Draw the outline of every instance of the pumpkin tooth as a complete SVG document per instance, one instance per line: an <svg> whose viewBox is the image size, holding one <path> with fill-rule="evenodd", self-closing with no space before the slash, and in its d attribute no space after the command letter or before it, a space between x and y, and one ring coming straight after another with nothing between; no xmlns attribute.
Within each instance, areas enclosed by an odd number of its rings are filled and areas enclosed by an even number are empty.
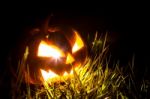
<svg viewBox="0 0 150 99"><path fill-rule="evenodd" d="M66 72L64 72L63 76L67 76L69 74Z"/></svg>
<svg viewBox="0 0 150 99"><path fill-rule="evenodd" d="M57 77L59 76L50 70L48 72L42 69L41 68L41 73L44 80L47 81L50 79Z"/></svg>

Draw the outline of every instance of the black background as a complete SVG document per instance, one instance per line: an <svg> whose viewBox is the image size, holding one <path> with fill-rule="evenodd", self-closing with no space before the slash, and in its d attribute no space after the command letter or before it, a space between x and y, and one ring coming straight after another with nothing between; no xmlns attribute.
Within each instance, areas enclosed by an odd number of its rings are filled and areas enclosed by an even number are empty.
<svg viewBox="0 0 150 99"><path fill-rule="evenodd" d="M74 5L70 4L66 6L60 3L52 6L51 5L43 7L30 5L30 6L25 5L11 6L6 7L2 8L1 19L1 23L2 28L0 33L1 57L0 71L1 73L0 83L0 87L2 87L2 93L7 92L10 88L10 78L11 78L9 62L11 56L16 57L17 52L21 54L21 49L19 49L25 37L26 33L24 32L32 28L37 26L49 15L54 14L51 20L51 24L61 24L68 25L76 29L81 33L84 38L86 38L88 33L93 37L95 32L99 30L99 34L103 33L108 32L108 39L111 44L110 51L112 56L112 60L117 61L115 60L120 60L123 67L131 60L133 55L135 55L135 72L139 79L146 76L146 79L149 79L148 75L149 69L149 51L148 49L149 45L148 15L148 9L145 5L137 4L123 4L125 3L113 5L103 4L99 3L95 5L89 4L91 5L86 5L86 3L81 4L80 6L75 4ZM11 67L14 68L16 67Z"/></svg>

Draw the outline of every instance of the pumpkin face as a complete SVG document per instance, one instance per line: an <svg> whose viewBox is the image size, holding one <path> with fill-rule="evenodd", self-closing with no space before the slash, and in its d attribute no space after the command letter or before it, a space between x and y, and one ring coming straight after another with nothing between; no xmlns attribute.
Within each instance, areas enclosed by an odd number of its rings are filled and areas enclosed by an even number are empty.
<svg viewBox="0 0 150 99"><path fill-rule="evenodd" d="M33 31L37 33L35 34L31 40L28 45L29 47L29 54L27 59L27 63L29 67L30 77L30 83L41 83L41 78L45 78L43 79L45 80L52 77L53 78L55 78L55 76L63 76L71 73L73 68L75 68L81 66L84 62L86 55L86 47L81 37L78 33L78 32L72 29L65 29L65 30L61 28L48 28L47 32L46 33L42 33L42 31L38 30L40 29ZM27 74L27 70L25 70L25 74Z"/></svg>

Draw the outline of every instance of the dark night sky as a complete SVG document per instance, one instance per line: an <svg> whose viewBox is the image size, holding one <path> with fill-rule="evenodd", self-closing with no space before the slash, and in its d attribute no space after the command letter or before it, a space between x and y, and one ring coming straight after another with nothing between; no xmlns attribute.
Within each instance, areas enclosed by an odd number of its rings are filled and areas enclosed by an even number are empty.
<svg viewBox="0 0 150 99"><path fill-rule="evenodd" d="M8 9L3 10L2 14L1 23L4 27L3 29L2 27L1 38L1 50L4 52L1 52L1 58L2 62L0 66L0 70L3 75L4 75L3 71L8 72L5 65L8 61L9 59L8 57L13 50L20 52L19 48L18 47L22 42L24 38L24 36L23 31L24 31L33 27L37 27L35 26L40 23L47 15L52 14L53 14L53 16L52 21L51 19L52 24L63 24L71 26L75 28L79 31L82 32L83 36L87 36L84 34L89 33L90 33L92 37L95 32L95 31L99 31L99 33L105 33L107 30L109 33L109 38L112 44L110 50L112 54L112 58L117 59L115 60L119 59L123 64L126 63L131 60L133 54L135 54L135 58L137 66L136 66L138 73L143 72L145 67L148 68L149 63L148 60L149 54L148 45L148 29L146 25L148 20L147 19L147 12L146 8L142 8L138 5L134 5L130 4L132 5L127 5L111 6L107 5L110 7L105 6L101 7L101 5L93 8L89 6L89 7L82 9L73 7L69 8L70 7L63 9L48 7L42 8L38 6L34 7L27 7L29 6L24 7L18 6L20 7L11 7Z"/></svg>

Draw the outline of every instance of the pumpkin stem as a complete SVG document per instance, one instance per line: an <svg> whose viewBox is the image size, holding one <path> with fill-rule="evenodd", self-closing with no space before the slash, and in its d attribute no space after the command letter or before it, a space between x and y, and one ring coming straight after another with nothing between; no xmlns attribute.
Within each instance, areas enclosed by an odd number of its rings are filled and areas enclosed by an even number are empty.
<svg viewBox="0 0 150 99"><path fill-rule="evenodd" d="M54 15L52 14L50 15L48 15L48 16L44 21L42 26L41 27L42 32L45 34L47 34L48 29L50 20L52 19L50 18Z"/></svg>

